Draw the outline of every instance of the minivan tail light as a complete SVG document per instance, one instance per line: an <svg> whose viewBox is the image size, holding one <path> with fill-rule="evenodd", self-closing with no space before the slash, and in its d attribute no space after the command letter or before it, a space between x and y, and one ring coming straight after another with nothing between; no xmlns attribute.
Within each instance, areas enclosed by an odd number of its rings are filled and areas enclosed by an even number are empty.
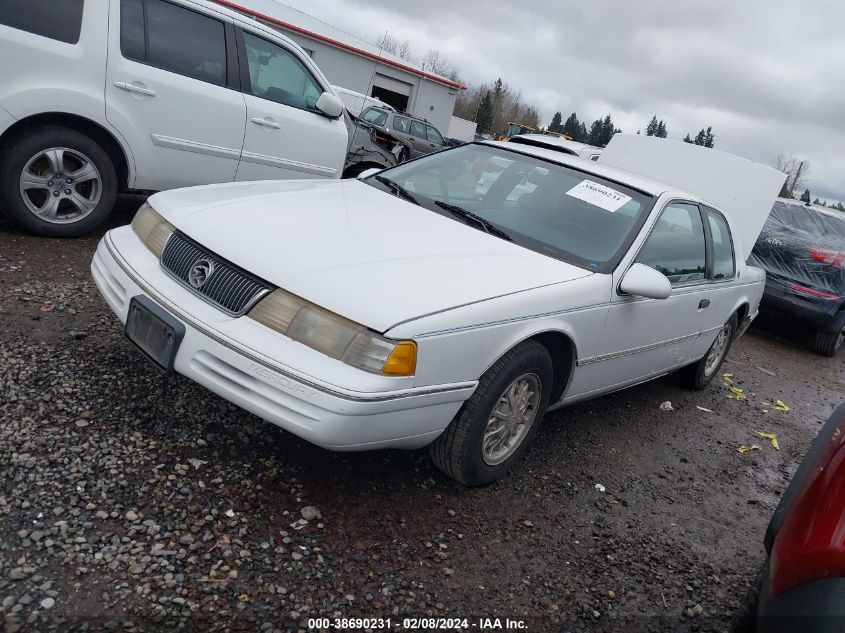
<svg viewBox="0 0 845 633"><path fill-rule="evenodd" d="M839 267L845 267L845 252L840 252L821 249L810 249L810 257L815 261L828 264Z"/></svg>

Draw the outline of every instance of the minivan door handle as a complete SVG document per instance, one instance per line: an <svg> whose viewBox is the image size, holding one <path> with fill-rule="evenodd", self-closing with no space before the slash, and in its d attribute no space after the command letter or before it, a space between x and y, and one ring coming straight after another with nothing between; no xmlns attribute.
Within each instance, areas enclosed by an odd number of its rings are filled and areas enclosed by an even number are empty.
<svg viewBox="0 0 845 633"><path fill-rule="evenodd" d="M131 83L118 81L114 83L114 86L122 90L139 94L152 97L156 96L156 91L137 85Z"/></svg>
<svg viewBox="0 0 845 633"><path fill-rule="evenodd" d="M255 117L250 120L255 124L275 129L281 129L281 125L271 120Z"/></svg>
<svg viewBox="0 0 845 633"><path fill-rule="evenodd" d="M698 307L700 309L706 309L710 304L710 300L708 299L703 299L699 302Z"/></svg>

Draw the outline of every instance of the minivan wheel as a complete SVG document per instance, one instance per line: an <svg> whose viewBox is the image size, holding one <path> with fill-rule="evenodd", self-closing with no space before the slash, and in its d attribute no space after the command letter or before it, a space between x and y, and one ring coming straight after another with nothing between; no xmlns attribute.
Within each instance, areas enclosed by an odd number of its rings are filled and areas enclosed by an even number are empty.
<svg viewBox="0 0 845 633"><path fill-rule="evenodd" d="M680 379L690 388L696 390L701 390L708 386L717 374L728 354L737 332L738 319L735 313L720 329L713 343L704 356L696 363L686 367L678 373Z"/></svg>
<svg viewBox="0 0 845 633"><path fill-rule="evenodd" d="M105 220L113 208L117 191L117 178L114 166L108 154L98 143L81 133L68 128L50 126L22 134L10 142L10 146L3 154L0 169L0 206L9 217L23 228L37 235L53 237L75 237L89 232Z"/></svg>
<svg viewBox="0 0 845 633"><path fill-rule="evenodd" d="M467 486L475 486L489 484L502 476L523 454L537 430L548 403L552 377L552 361L546 348L534 341L526 341L516 346L495 363L481 378L477 388L442 434L430 447L431 460L447 475Z"/></svg>

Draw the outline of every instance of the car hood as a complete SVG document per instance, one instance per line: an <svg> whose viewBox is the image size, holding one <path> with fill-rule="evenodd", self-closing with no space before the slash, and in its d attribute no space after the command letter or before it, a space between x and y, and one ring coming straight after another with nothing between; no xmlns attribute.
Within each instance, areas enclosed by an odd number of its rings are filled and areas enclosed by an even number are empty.
<svg viewBox="0 0 845 633"><path fill-rule="evenodd" d="M178 229L218 255L284 289L382 333L401 322L464 305L541 286L569 281L593 273L526 249L403 200L357 180L333 181L259 181L205 186L159 193L150 198L150 204Z"/></svg>

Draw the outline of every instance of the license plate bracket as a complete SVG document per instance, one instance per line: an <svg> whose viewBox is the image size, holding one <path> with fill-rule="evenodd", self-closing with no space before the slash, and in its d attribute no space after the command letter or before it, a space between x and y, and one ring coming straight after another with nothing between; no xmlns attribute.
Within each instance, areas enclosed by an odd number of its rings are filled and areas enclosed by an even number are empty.
<svg viewBox="0 0 845 633"><path fill-rule="evenodd" d="M126 338L150 361L165 373L173 373L176 355L185 333L185 326L168 312L144 295L137 295L131 298L124 331Z"/></svg>

